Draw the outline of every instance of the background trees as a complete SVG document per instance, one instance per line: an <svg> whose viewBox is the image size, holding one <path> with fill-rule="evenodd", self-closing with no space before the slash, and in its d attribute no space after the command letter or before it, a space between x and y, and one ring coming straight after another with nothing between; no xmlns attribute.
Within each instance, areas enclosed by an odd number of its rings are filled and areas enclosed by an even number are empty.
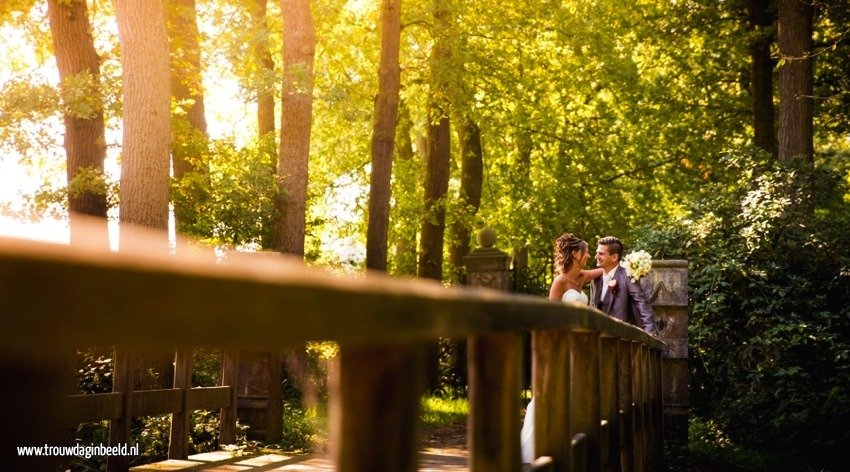
<svg viewBox="0 0 850 472"><path fill-rule="evenodd" d="M634 2L627 10L614 1L446 2L406 1L398 25L398 117L376 112L384 96L379 85L381 8L378 1L226 2L203 0L170 21L190 26L171 29L172 73L182 87L169 109L167 56L162 60L164 32L157 33L155 53L124 47L128 3L119 2L117 19L108 1L44 2L17 0L0 5L6 59L0 59L0 143L7 152L3 161L45 176L66 164L55 127L61 116L96 123L98 102L104 118L105 188L116 186L116 154L122 153L120 215L164 228L169 201L195 216L177 219L182 230L223 246L274 249L303 254L309 262L351 270L363 269L367 244L369 191L388 185L380 200L387 202L386 270L391 273L458 281L470 231L486 225L496 228L500 246L523 255L544 288L551 273L551 238L569 229L591 240L612 233L657 255L681 255L692 260L695 375L700 414L721 420L737 442L757 443L731 421L771 417L774 426L825 432L818 439L823 445L840 437L812 410L804 419L784 417L768 387L781 376L795 397L846 407L848 399L833 390L848 364L840 291L847 286L847 257L840 238L848 222L847 198L850 67L847 27L850 11L845 1ZM53 8L88 8L93 46L86 54L91 75L71 89L60 59L67 53L49 36ZM66 212L73 164L68 173L29 191L22 207L8 198L3 207L23 213ZM161 117L193 114L203 103L209 140L183 154L184 135L164 129ZM393 161L391 173L371 162L372 130L381 128L382 162ZM758 385L757 403L735 402L736 385ZM69 90L92 109L93 115L68 114ZM204 164L180 179L181 155ZM789 272L819 283L798 288L808 302L796 303L797 280ZM802 372L817 370L825 382L806 388ZM155 181L149 198L139 199L133 186ZM175 163L171 194L166 194L169 152ZM140 155L152 168L133 175ZM281 102L279 131L275 129L275 99ZM118 63L117 23L125 59ZM190 127L204 134L200 120Z"/></svg>

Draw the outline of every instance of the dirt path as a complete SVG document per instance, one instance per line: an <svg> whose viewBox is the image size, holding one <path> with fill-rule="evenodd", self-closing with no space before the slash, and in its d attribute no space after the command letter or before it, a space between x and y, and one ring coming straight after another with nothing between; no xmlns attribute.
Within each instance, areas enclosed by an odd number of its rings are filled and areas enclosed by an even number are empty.
<svg viewBox="0 0 850 472"><path fill-rule="evenodd" d="M197 471L232 471L237 470L249 472L272 471L335 471L332 459L328 453L320 453L300 455L289 455L285 453L265 451L237 456L230 452L217 451L191 456L186 460L171 460L135 467L130 470L137 472L166 471L192 472ZM448 426L428 429L423 434L423 449L420 455L419 472L459 472L468 470L467 462L468 454L466 443L466 424L456 423Z"/></svg>

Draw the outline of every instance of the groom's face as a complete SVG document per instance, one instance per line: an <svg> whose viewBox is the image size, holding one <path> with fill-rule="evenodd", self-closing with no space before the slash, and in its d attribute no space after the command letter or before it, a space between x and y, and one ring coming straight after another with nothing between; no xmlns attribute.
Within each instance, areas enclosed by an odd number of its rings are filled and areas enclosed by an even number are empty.
<svg viewBox="0 0 850 472"><path fill-rule="evenodd" d="M600 244L597 249L596 256L597 266L603 268L607 272L616 267L619 262L619 256L616 254L611 254L607 245Z"/></svg>

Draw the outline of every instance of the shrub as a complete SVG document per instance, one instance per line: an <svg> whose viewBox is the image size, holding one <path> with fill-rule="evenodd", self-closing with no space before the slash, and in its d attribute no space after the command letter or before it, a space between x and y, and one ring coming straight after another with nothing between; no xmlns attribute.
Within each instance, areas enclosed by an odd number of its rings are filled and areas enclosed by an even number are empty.
<svg viewBox="0 0 850 472"><path fill-rule="evenodd" d="M768 453L793 452L817 467L837 467L829 461L831 448L850 443L850 316L850 248L843 240L850 228L850 209L842 197L848 192L838 175L819 169L817 179L798 169L783 168L757 155L747 154L728 158L727 165L738 175L737 184L728 183L705 189L705 198L694 206L689 219L663 224L664 230L645 232L642 244L651 247L653 241L667 244L678 239L682 254L689 260L691 387L692 410L701 417L711 419L734 444ZM816 211L808 215L793 189L802 181L810 184Z"/></svg>

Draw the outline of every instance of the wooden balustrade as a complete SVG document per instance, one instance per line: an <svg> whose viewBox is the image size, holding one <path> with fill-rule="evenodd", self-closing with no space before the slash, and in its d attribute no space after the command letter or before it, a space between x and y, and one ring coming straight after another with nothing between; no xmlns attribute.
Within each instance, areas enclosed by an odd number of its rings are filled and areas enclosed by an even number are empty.
<svg viewBox="0 0 850 472"><path fill-rule="evenodd" d="M245 260L233 258L225 264L191 256L169 256L141 251L115 253L0 238L0 295L5 336L0 347L0 373L6 381L3 396L3 461L31 471L34 461L16 456L14 446L53 444L67 423L98 418L110 420L110 443L128 442L130 418L143 414L173 413L170 457L186 457L187 413L194 408L222 408L221 443L233 441L236 403L234 356L225 359L221 387L189 388L191 349L208 346L232 353L248 349L278 350L312 340L334 340L340 344L339 376L332 390L332 446L339 471L416 470L419 444L419 403L424 381L422 345L438 337L468 337L470 393L470 469L485 471L519 471L521 334L532 331L534 364L533 383L537 408L537 470L657 470L661 455L661 341L591 308L480 288L448 288L428 281L395 279L376 274L348 278L305 268L301 263L282 256ZM43 360L82 346L117 346L112 394L64 397L55 364ZM175 388L156 391L131 392L130 369L133 353L177 348ZM107 462L110 470L126 470L126 458L114 457Z"/></svg>

